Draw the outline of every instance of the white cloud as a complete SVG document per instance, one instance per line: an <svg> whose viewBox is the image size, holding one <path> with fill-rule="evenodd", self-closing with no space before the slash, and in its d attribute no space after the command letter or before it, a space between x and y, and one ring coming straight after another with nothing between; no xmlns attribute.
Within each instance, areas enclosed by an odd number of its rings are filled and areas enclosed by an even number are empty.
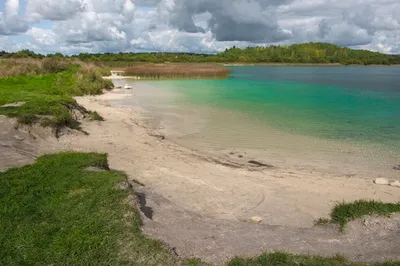
<svg viewBox="0 0 400 266"><path fill-rule="evenodd" d="M28 0L27 11L30 16L37 19L44 19L57 21L58 20L63 20L68 19L85 10L86 6L84 0L56 0L58 1L50 0Z"/></svg>
<svg viewBox="0 0 400 266"><path fill-rule="evenodd" d="M12 35L24 32L28 29L28 26L25 20L19 17L19 0L7 0L5 4L6 8L6 13L4 13L0 12L0 35Z"/></svg>
<svg viewBox="0 0 400 266"><path fill-rule="evenodd" d="M233 45L239 46L281 44L315 41L329 42L340 45L392 53L400 52L399 42L400 34L400 2L396 0L263 0L56 0L27 0L26 10L20 10L19 0L6 0L6 13L0 13L0 35L24 34L33 41L29 43L44 51L83 52L128 51L146 50L155 51L216 52ZM43 19L52 21L52 29L42 29L36 23Z"/></svg>

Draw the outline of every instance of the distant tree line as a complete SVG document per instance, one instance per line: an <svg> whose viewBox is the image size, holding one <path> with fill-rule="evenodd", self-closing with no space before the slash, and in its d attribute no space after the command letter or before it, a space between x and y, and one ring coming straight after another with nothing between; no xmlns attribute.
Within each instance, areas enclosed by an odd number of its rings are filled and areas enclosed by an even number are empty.
<svg viewBox="0 0 400 266"><path fill-rule="evenodd" d="M217 54L174 53L166 53L162 52L154 53L99 53L93 54L83 53L67 57L76 58L84 61L104 63L111 66L128 66L138 62L161 63L171 62L172 63L202 63L206 62L221 63L310 63L351 65L349 64L366 65L376 64L379 65L387 65L400 64L400 55L390 55L364 50L358 50L342 47L327 43L305 43L303 44L295 44L288 46L249 47L243 49L234 47ZM0 58L19 58L32 57L36 58L51 57L64 57L61 53L45 55L37 54L28 50L24 50L14 53L0 52Z"/></svg>

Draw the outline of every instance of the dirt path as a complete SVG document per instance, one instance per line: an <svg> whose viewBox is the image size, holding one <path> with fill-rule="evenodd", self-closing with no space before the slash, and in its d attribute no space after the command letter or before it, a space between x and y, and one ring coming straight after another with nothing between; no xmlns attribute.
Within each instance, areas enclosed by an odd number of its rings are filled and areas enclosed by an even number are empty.
<svg viewBox="0 0 400 266"><path fill-rule="evenodd" d="M365 226L359 222L354 222L346 234L339 234L337 230L329 227L313 227L314 220L323 217L328 217L330 210L335 203L342 200L375 199L390 202L400 201L400 188L373 185L372 180L367 180L315 171L281 168L277 164L274 168L238 161L233 161L226 157L211 157L179 146L168 141L168 136L160 136L158 132L152 132L146 121L140 114L129 109L112 106L106 101L126 96L119 90L99 96L77 98L78 102L87 109L96 111L105 118L106 122L84 122L82 128L91 135L77 134L67 134L59 139L49 138L35 149L34 153L44 153L64 150L108 152L111 167L126 172L130 178L146 185L138 190L146 200L147 210L151 210L150 219L144 215L143 231L150 236L161 239L175 248L178 254L184 256L196 256L214 264L220 264L228 258L237 255L255 255L263 251L274 250L286 250L296 252L309 252L327 255L342 253L356 260L378 260L400 258L400 222L399 217L390 220L376 219ZM254 216L260 216L264 220L259 224L252 224L247 221ZM3 158L7 158L7 151L2 153ZM10 137L13 133L2 134Z"/></svg>

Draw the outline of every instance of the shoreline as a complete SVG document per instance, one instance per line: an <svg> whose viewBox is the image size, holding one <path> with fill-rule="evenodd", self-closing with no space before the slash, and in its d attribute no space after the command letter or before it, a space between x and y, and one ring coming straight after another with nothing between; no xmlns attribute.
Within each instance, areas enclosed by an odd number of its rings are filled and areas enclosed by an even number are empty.
<svg viewBox="0 0 400 266"><path fill-rule="evenodd" d="M236 162L215 154L207 154L175 144L160 132L153 129L146 118L140 110L113 105L112 101L130 97L130 90L116 89L97 96L75 97L80 105L103 116L105 121L82 121L82 129L90 135L77 131L69 131L58 139L43 135L44 142L38 136L38 154L44 154L65 151L75 151L109 153L109 167L125 172L132 184L144 184L135 186L135 191L144 198L144 208L150 208L153 213L151 217L141 212L143 224L142 231L146 236L164 241L171 247L175 247L180 257L199 257L214 265L219 265L236 255L253 256L269 250L283 250L296 253L308 253L324 255L344 254L352 260L377 261L388 259L396 259L400 257L398 250L387 251L397 242L395 235L381 228L397 224L400 218L397 214L391 220L384 218L371 218L371 225L363 229L362 221L355 221L349 224L346 234L339 234L334 226L314 226L314 220L328 217L332 208L337 202L364 199L374 199L386 202L398 202L400 198L396 187L375 185L369 180L322 172L310 169L298 169L286 168L279 165L270 166ZM373 239L380 248L369 245L367 239ZM257 224L249 221L258 216L263 220Z"/></svg>
<svg viewBox="0 0 400 266"><path fill-rule="evenodd" d="M193 149L186 148L170 141L159 132L152 129L148 120L135 110L111 105L109 101L129 96L122 90L115 90L99 96L77 97L78 103L88 109L96 111L105 118L105 122L87 123L83 124L83 128L90 136L62 136L58 142L71 149L105 152L110 153L110 163L113 168L128 172L129 176L153 188L164 196L185 209L196 210L203 215L230 220L242 220L255 215L264 216L266 224L305 227L311 227L315 219L328 216L332 206L337 202L364 199L374 199L393 202L399 201L398 188L374 185L371 179L353 177L349 180L349 175L321 172L312 168L283 168L279 165L258 168L251 164L241 162L213 154L205 154ZM266 195L277 205L269 206Z"/></svg>

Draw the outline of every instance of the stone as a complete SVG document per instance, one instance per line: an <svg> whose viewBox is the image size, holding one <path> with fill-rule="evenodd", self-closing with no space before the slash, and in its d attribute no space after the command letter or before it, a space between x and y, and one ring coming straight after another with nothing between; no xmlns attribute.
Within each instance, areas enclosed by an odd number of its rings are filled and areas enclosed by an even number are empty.
<svg viewBox="0 0 400 266"><path fill-rule="evenodd" d="M24 105L26 103L24 102L16 102L8 104L7 104L0 106L0 107L4 108L11 107L20 107Z"/></svg>
<svg viewBox="0 0 400 266"><path fill-rule="evenodd" d="M263 221L262 217L256 216L252 216L254 217L251 217L250 221L257 224L261 223Z"/></svg>
<svg viewBox="0 0 400 266"><path fill-rule="evenodd" d="M395 187L399 187L400 189L400 181L396 180L398 181L391 181L389 184L390 186Z"/></svg>
<svg viewBox="0 0 400 266"><path fill-rule="evenodd" d="M14 138L20 141L23 141L25 138L18 135L14 135Z"/></svg>
<svg viewBox="0 0 400 266"><path fill-rule="evenodd" d="M400 170L400 165L396 165L398 166L394 166L393 169L396 170Z"/></svg>
<svg viewBox="0 0 400 266"><path fill-rule="evenodd" d="M374 183L378 185L389 185L389 180L388 180L384 178L378 178L374 180Z"/></svg>

